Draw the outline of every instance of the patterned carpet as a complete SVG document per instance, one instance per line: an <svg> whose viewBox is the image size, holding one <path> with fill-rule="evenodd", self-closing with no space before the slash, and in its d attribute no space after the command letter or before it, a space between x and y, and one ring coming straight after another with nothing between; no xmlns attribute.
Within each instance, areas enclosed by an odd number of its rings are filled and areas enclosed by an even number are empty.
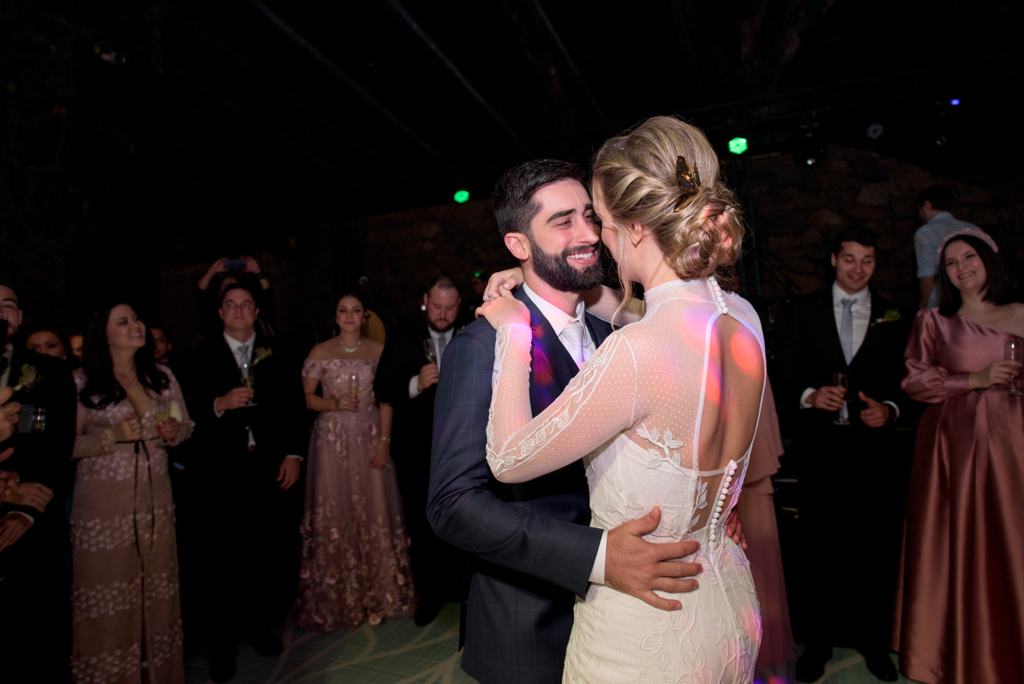
<svg viewBox="0 0 1024 684"><path fill-rule="evenodd" d="M297 629L293 625L294 612L285 620L281 634L286 649L278 659L261 658L247 645L240 646L237 673L231 684L466 684L475 682L459 668L460 657L457 652L459 611L455 603L446 605L436 621L425 628L417 628L411 619L390 620L375 628L365 625L354 632L323 634ZM867 671L862 657L853 650L837 648L820 684L875 684L879 681ZM192 656L186 662L186 676L189 684L206 684L208 663L204 657ZM794 663L790 662L786 675L755 680L760 684L788 684L796 680L792 678ZM900 682L911 681L901 677Z"/></svg>

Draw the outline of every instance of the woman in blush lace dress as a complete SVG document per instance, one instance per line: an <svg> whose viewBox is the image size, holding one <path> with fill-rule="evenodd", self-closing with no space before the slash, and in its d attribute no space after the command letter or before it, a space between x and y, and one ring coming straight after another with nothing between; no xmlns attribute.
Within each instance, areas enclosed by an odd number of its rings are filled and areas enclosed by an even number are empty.
<svg viewBox="0 0 1024 684"><path fill-rule="evenodd" d="M375 626L388 617L413 614L415 607L415 595L409 562L408 547L394 465L389 456L392 410L387 404L378 408L372 387L383 345L359 334L367 312L359 296L349 293L339 299L335 313L341 335L314 346L302 369L307 408L319 412L313 430L308 459L305 512L301 529L302 545L298 627L320 631L352 630L367 622ZM323 396L315 394L319 384Z"/></svg>
<svg viewBox="0 0 1024 684"><path fill-rule="evenodd" d="M173 505L165 447L178 445L190 435L193 427L177 381L169 369L153 362L153 338L128 304L102 307L94 316L85 337L83 368L73 371L79 392L76 439L73 454L77 466L71 520L73 563L73 637L72 674L78 684L172 684L184 682L182 631Z"/></svg>
<svg viewBox="0 0 1024 684"><path fill-rule="evenodd" d="M758 603L748 563L741 548L725 536L725 519L739 497L760 409L765 373L763 338L758 317L747 301L722 291L714 276L736 262L744 232L734 196L720 180L717 158L702 131L675 119L657 116L625 136L607 141L596 156L592 189L595 211L603 222L602 239L617 262L624 290L635 280L645 287L645 314L609 336L562 393L546 410L531 419L529 380L531 357L530 317L524 306L507 292L481 309L497 333L487 461L500 482L524 482L583 458L590 487L592 525L608 530L660 506L661 524L647 539L655 542L700 541L700 551L688 560L702 564L698 588L690 593L662 595L681 604L677 611L664 611L606 586L592 585L586 601L578 601L563 674L565 682L751 682L760 638Z"/></svg>
<svg viewBox="0 0 1024 684"><path fill-rule="evenodd" d="M975 228L952 233L940 248L939 309L923 309L918 315L904 356L907 373L902 386L910 397L928 404L919 424L911 474L892 645L900 654L900 669L908 678L928 684L1024 682L1024 518L1021 498L1024 487L1024 397L1006 392L1011 381L1020 389L1021 362L1007 360L1009 343L1024 344L1024 304L1012 303L1010 282L991 238Z"/></svg>

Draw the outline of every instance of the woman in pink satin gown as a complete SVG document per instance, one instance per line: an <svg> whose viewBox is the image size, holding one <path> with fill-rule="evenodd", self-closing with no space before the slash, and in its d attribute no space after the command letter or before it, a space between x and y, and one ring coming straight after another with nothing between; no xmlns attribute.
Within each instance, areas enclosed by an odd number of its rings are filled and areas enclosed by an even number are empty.
<svg viewBox="0 0 1024 684"><path fill-rule="evenodd" d="M762 623L762 640L756 662L758 675L768 682L784 671L786 663L795 657L796 647L792 631L774 500L774 488L772 477L779 469L783 449L774 397L770 382L766 379L760 417L756 430L744 486L736 510L742 522L747 544L745 550L751 566L751 571L760 606Z"/></svg>
<svg viewBox="0 0 1024 684"><path fill-rule="evenodd" d="M300 570L298 627L319 631L354 630L366 622L376 626L386 618L413 614L416 605L408 551L409 539L405 529L394 464L390 458L391 406L378 407L372 386L383 344L361 336L360 328L366 318L362 300L351 294L339 299L335 312L341 335L314 346L302 369L307 408L318 412L309 449L305 510L301 528L302 550ZM315 394L319 384L323 396Z"/></svg>
<svg viewBox="0 0 1024 684"><path fill-rule="evenodd" d="M905 354L907 374L902 386L911 398L930 404L920 421L912 469L893 634L893 648L900 652L900 669L908 678L929 684L1024 682L1024 506L1024 403L1021 396L1007 393L1008 382L1020 386L1021 363L1004 360L1009 339L1024 336L1024 304L1007 303L1011 283L995 253L995 242L975 228L953 233L940 248L940 307L919 312Z"/></svg>

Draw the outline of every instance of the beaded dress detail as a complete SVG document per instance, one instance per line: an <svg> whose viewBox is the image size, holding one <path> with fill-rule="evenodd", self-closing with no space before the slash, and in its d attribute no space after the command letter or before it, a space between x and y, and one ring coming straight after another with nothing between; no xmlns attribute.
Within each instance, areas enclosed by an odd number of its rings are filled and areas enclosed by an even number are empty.
<svg viewBox="0 0 1024 684"><path fill-rule="evenodd" d="M645 296L647 310L643 318L611 334L563 392L544 412L531 419L529 392L531 333L526 326L503 326L498 330L487 446L488 463L497 478L509 482L524 482L584 457L590 490L592 526L608 530L661 507L660 527L645 538L655 544L697 539L702 547L690 560L702 564L698 590L683 594L659 594L681 601L681 611L662 611L609 587L592 584L586 600L577 602L564 673L565 682L752 682L761 629L758 603L748 562L741 548L724 535L724 520L739 498L751 450L723 463L703 462L699 450L701 421L706 398L715 402L721 395L721 379L709 366L715 322L727 314L756 336L762 361L765 348L758 315L744 299L722 292L714 278L672 281L650 289Z"/></svg>

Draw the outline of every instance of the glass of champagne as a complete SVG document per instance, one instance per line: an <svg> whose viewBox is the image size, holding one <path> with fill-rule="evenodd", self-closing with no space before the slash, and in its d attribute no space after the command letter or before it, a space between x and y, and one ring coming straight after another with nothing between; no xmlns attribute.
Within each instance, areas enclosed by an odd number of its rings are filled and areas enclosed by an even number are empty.
<svg viewBox="0 0 1024 684"><path fill-rule="evenodd" d="M349 393L354 396L358 395L360 387L359 375L354 372L349 375Z"/></svg>
<svg viewBox="0 0 1024 684"><path fill-rule="evenodd" d="M155 415L156 425L158 433L163 437L162 424L166 422L170 417L170 412L169 403L161 396L157 401L157 405ZM166 443L166 438L163 439Z"/></svg>
<svg viewBox="0 0 1024 684"><path fill-rule="evenodd" d="M1020 362L1024 359L1024 338L1012 335L1007 340L1005 346L1005 359ZM1008 382L1004 391L1008 394L1015 396L1022 396L1024 393L1017 386L1018 381L1016 376L1011 376L1010 382Z"/></svg>
<svg viewBox="0 0 1024 684"><path fill-rule="evenodd" d="M436 350L434 344L433 338L427 338L423 343L424 350L426 357L431 364L437 364L437 359Z"/></svg>
<svg viewBox="0 0 1024 684"><path fill-rule="evenodd" d="M849 384L848 375L844 372L835 372L833 378L833 386L839 387L848 390ZM832 422L837 425L850 425L848 418L843 415L843 407L841 406L839 410L839 415L837 419Z"/></svg>
<svg viewBox="0 0 1024 684"><path fill-rule="evenodd" d="M254 389L254 383L255 379L252 371L253 371L251 364L243 363L241 370L242 371L241 378L241 382L242 386L250 389ZM245 407L251 407L256 406L256 402L251 398Z"/></svg>

